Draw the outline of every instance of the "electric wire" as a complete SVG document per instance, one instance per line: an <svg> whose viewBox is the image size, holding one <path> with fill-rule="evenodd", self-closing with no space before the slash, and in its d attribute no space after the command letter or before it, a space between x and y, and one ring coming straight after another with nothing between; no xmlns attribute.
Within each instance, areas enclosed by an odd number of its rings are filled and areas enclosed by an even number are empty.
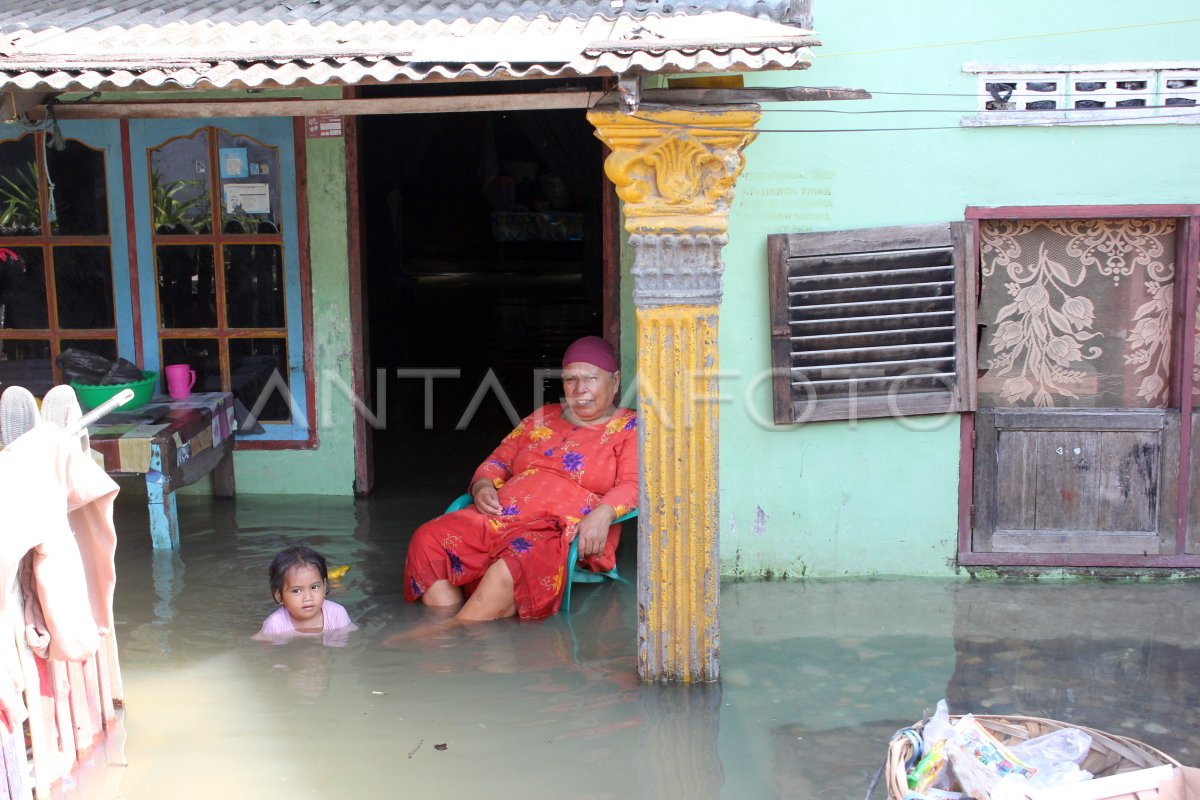
<svg viewBox="0 0 1200 800"><path fill-rule="evenodd" d="M1005 127L1001 125L969 126L959 125L855 128L754 128L755 134L768 133L870 133L945 130L971 130L981 127ZM738 128L661 121L635 113L629 117L637 120L669 127L716 132L744 133L744 129ZM1196 118L1200 123L1200 110L1174 114L1167 117L1156 115L1128 115L1114 116L1113 121L1128 122L1169 119L1175 120ZM1026 125L1021 127L1070 127L1082 125L1096 125L1098 121L1094 116L1083 119L1059 119L1049 120L1041 118L1031 125ZM654 104L659 107L675 110L694 110L687 107L664 104ZM1030 112L993 112L997 113L1014 113L1014 124L1017 120L1016 114ZM973 113L969 111L960 113Z"/></svg>
<svg viewBox="0 0 1200 800"><path fill-rule="evenodd" d="M1023 114L1048 113L1086 113L1099 114L1107 112L1115 112L1136 110L1141 111L1147 110L1196 108L1200 114L1200 106L1188 105L1147 105L1111 108L1062 108L1038 110L1002 110L986 111L975 108L913 108L857 110L816 108L767 108L766 113L820 113L856 115L911 113L945 113L966 114L985 113L1018 115ZM1114 115L1114 119L1123 119L1127 117ZM1172 115L1168 119L1178 115Z"/></svg>

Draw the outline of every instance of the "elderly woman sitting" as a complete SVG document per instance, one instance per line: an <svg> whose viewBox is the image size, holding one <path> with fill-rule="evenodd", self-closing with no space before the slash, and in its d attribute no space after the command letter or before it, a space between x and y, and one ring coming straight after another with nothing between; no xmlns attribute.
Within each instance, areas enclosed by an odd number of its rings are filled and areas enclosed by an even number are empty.
<svg viewBox="0 0 1200 800"><path fill-rule="evenodd" d="M474 505L439 517L417 528L410 543L404 571L406 600L441 607L462 606L455 618L465 621L489 620L517 615L524 619L542 619L559 610L567 578L566 559L571 541L578 536L580 563L587 569L606 571L613 569L620 529L612 520L636 506L638 495L638 447L635 411L616 406L620 376L614 350L600 337L585 337L568 346L563 358L564 404L546 404L524 419L476 470L468 486Z"/></svg>

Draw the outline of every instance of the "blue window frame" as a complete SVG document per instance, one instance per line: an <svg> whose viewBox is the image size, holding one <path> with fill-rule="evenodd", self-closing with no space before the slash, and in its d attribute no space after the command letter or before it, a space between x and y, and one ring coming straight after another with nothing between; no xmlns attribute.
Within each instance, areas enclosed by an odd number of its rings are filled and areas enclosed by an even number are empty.
<svg viewBox="0 0 1200 800"><path fill-rule="evenodd" d="M38 394L65 380L55 362L63 349L78 348L114 358L136 359L126 225L120 127L116 121L62 121L54 135L48 131L15 131L0 138L0 390L9 384L23 385Z"/></svg>
<svg viewBox="0 0 1200 800"><path fill-rule="evenodd" d="M308 441L308 408L311 401L305 379L305 351L293 120L289 118L242 118L218 120L133 120L129 126L144 367L158 370L163 363L188 363L197 373L196 391L231 390L261 423L262 432L239 432L240 441Z"/></svg>

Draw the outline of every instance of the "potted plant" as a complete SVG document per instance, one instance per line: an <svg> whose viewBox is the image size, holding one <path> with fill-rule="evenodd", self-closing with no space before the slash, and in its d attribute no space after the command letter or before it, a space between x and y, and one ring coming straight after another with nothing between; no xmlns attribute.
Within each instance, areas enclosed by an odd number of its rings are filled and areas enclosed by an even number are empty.
<svg viewBox="0 0 1200 800"><path fill-rule="evenodd" d="M172 233L184 231L203 231L209 228L211 215L209 193L205 191L190 197L180 197L189 188L202 187L204 182L198 179L165 181L159 169L153 169L151 173L153 216L154 229L161 233Z"/></svg>
<svg viewBox="0 0 1200 800"><path fill-rule="evenodd" d="M40 232L40 209L38 172L36 163L30 161L25 168L17 171L15 180L7 175L0 176L0 233L10 235L28 235Z"/></svg>

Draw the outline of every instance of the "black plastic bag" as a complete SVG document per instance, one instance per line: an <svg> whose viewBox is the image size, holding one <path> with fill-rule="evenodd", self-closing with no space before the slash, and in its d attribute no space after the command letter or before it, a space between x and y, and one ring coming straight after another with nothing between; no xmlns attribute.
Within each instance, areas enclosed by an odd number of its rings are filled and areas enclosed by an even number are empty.
<svg viewBox="0 0 1200 800"><path fill-rule="evenodd" d="M143 372L134 364L123 357L114 362L98 354L76 348L67 348L61 352L56 361L66 380L88 385L110 385L143 380Z"/></svg>

